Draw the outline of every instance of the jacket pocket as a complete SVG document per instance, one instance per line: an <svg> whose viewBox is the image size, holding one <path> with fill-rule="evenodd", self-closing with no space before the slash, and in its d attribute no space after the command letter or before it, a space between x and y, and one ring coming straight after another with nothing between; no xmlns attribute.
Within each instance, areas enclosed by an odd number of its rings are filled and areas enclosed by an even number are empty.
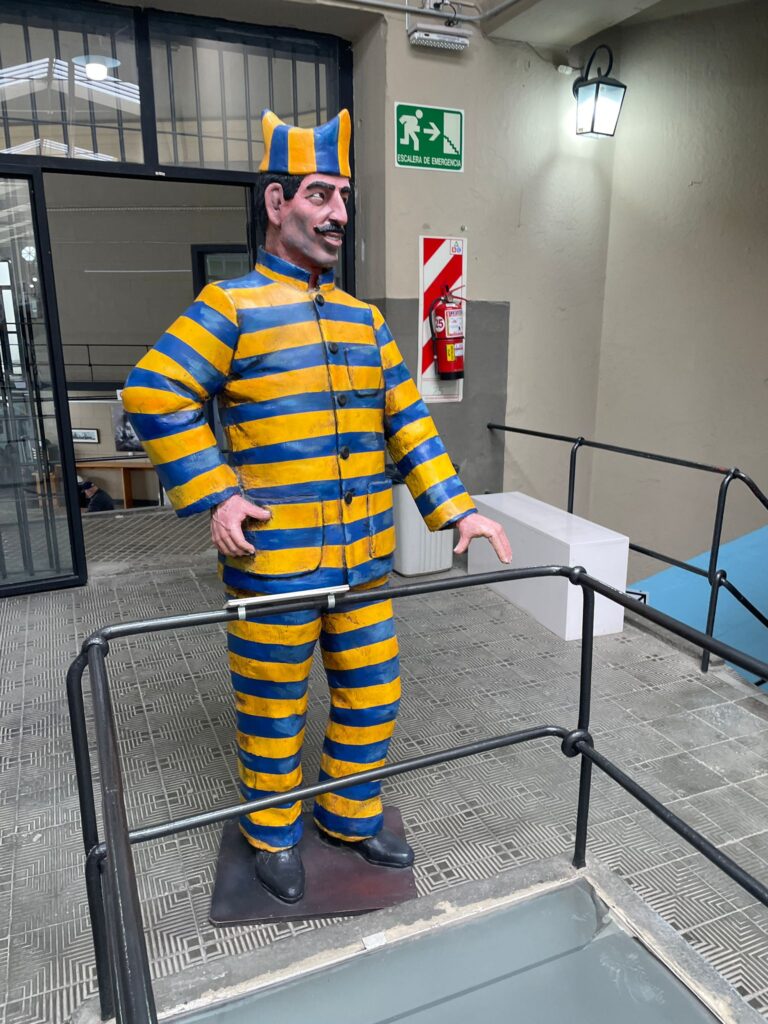
<svg viewBox="0 0 768 1024"><path fill-rule="evenodd" d="M375 352L378 360L378 349L371 346L344 346L345 361L350 389L357 395L361 397L373 397L383 390L384 384L383 372L380 361L373 365L362 365L357 363L351 353L356 352Z"/></svg>
<svg viewBox="0 0 768 1024"><path fill-rule="evenodd" d="M276 499L246 490L246 499L271 510L271 518L264 522L251 518L244 520L244 537L255 547L255 553L235 560L245 571L258 575L289 578L299 577L314 572L321 564L324 541L323 503L310 496L295 495L288 499Z"/></svg>
<svg viewBox="0 0 768 1024"><path fill-rule="evenodd" d="M367 489L367 514L369 545L369 554L371 558L385 558L393 553L395 545L395 537L393 513L392 482L388 479L378 479L370 482Z"/></svg>

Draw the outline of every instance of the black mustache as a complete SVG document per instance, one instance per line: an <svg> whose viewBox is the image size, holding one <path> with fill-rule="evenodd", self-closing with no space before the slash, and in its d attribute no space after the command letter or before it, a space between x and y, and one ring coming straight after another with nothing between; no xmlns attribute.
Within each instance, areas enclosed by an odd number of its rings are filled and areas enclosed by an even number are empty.
<svg viewBox="0 0 768 1024"><path fill-rule="evenodd" d="M345 233L345 229L343 225L333 221L328 224L314 229L316 233L323 235L331 233L338 234L344 237Z"/></svg>

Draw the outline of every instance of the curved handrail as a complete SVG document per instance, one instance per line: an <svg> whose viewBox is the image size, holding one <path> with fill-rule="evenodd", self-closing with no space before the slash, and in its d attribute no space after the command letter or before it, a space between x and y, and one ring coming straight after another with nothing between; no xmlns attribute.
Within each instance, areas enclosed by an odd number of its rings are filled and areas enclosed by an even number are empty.
<svg viewBox="0 0 768 1024"><path fill-rule="evenodd" d="M768 907L768 889L597 751L589 730L591 700L595 594L602 596L688 640L751 671L768 676L768 665L655 609L637 605L630 597L590 576L582 567L549 565L381 588L377 596L393 598L522 579L560 577L581 588L583 600L578 722L575 729L549 724L486 739L292 791L130 831L128 826L120 761L106 663L110 640L143 633L191 627L264 614L265 609L296 610L349 607L370 601L370 591L324 594L302 599L300 594L283 595L256 608L241 607L145 620L105 627L86 638L80 653L69 668L67 682L86 852L86 885L91 913L102 1016L115 1012L117 1021L126 1024L156 1024L157 1019L131 845L199 827L281 803L289 797L302 798L409 771L485 751L545 737L559 738L565 757L581 756L579 791L573 862L575 867L584 867L593 763L737 883ZM86 659L89 670L99 766L105 841L98 840L81 684ZM98 946L106 932L108 957Z"/></svg>
<svg viewBox="0 0 768 1024"><path fill-rule="evenodd" d="M581 447L587 447L672 464L722 475L727 474L729 469L695 461L668 456L587 439L581 436L575 437L534 430L526 428L511 427L507 425L490 422L486 424L488 429L498 430L577 444Z"/></svg>
<svg viewBox="0 0 768 1024"><path fill-rule="evenodd" d="M742 482L768 511L768 497L748 474L735 467L727 468L591 440L581 437L577 437L487 422L487 429L507 432L570 443L572 447L570 455L567 512L573 513L575 489L576 459L579 449L585 447L659 462L723 476L718 494L708 568L706 572L683 561L630 541L630 550L707 578L710 586L706 633L713 637L719 591L724 585L746 610L763 625L768 625L768 621L762 613L726 580L725 571L718 568L726 501L731 483L735 480ZM704 648L702 652L701 668L705 673L708 669L711 651Z"/></svg>

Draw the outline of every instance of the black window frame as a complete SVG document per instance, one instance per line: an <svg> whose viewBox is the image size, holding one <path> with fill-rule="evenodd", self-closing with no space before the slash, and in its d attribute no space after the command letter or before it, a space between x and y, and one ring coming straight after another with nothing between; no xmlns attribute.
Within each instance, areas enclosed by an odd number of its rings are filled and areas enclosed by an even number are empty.
<svg viewBox="0 0 768 1024"><path fill-rule="evenodd" d="M315 49L319 46L337 63L339 77L338 101L340 109L346 107L354 119L352 77L352 45L347 41L332 35L161 11L156 9L127 7L90 0L71 0L66 11L79 15L111 11L124 18L129 12L133 15L140 98L140 118L144 160L140 163L32 155L0 154L0 169L18 168L20 161L27 168L69 173L122 177L159 178L170 181L189 181L218 184L239 184L245 186L252 204L255 191L253 172L201 167L186 167L159 163L157 142L154 87L151 58L151 26L173 25L186 30L191 37L262 45L270 43L300 49L302 43ZM355 214L352 202L346 242L342 255L342 278L344 289L355 295ZM55 0L27 0L24 4L11 2L3 5L3 12L13 13L33 6L42 13L61 11L61 5ZM257 242L255 229L250 229L251 261L255 261ZM354 179L354 153L350 152L350 162Z"/></svg>
<svg viewBox="0 0 768 1024"><path fill-rule="evenodd" d="M25 157L21 163L18 158L0 164L0 177L20 180L28 180L40 274L41 295L46 317L55 423L57 427L66 504L67 528L72 558L72 570L57 575L33 576L11 584L0 578L0 598L84 585L87 581L86 558L76 479L76 467L63 358L63 348L58 317L50 239L48 228L42 168L28 166Z"/></svg>
<svg viewBox="0 0 768 1024"><path fill-rule="evenodd" d="M205 274L205 256L213 254L249 254L249 249L247 245L229 244L192 244L191 249L193 287L194 295L197 296L202 290L206 283Z"/></svg>
<svg viewBox="0 0 768 1024"><path fill-rule="evenodd" d="M44 172L187 182L243 185L248 209L247 244L253 264L259 242L253 211L256 193L254 172L161 164L158 158L153 73L151 59L151 27L154 19L175 24L196 36L206 32L223 41L251 42L254 38L299 46L302 40L321 43L338 68L338 106L349 110L354 124L352 58L352 46L348 41L327 34L186 15L87 0L69 0L66 10L80 16L111 11L123 18L133 16L140 101L140 118L143 158L142 163L0 153L0 172L4 177L27 178L31 182L36 230L41 252L41 281L46 305L55 402L54 407L61 444L61 461L64 474L73 572L65 576L33 579L6 586L0 581L0 597L80 586L87 582L87 565L77 491L74 448L72 441L62 343L55 294L55 282L43 182ZM355 295L355 216L353 191L341 268L343 287ZM9 0L2 5L2 13L17 17L30 8L55 15L62 9L58 0ZM110 382L100 386L91 382L90 389L113 390ZM354 179L354 152L350 151L350 163Z"/></svg>

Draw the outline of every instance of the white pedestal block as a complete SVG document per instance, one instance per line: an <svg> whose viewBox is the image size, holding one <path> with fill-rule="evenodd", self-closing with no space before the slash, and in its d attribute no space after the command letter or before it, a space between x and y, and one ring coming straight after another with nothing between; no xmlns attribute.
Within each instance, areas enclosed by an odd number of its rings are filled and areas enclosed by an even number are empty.
<svg viewBox="0 0 768 1024"><path fill-rule="evenodd" d="M626 591L629 542L628 537L518 492L477 495L472 498L480 513L500 522L505 528L513 549L512 568L547 565L582 566L594 577L621 591ZM542 578L495 584L492 588L565 640L581 638L582 597L580 588L561 578ZM594 636L622 632L624 608L597 595L595 603ZM502 567L489 543L477 538L469 547L468 565L470 574L497 571Z"/></svg>

